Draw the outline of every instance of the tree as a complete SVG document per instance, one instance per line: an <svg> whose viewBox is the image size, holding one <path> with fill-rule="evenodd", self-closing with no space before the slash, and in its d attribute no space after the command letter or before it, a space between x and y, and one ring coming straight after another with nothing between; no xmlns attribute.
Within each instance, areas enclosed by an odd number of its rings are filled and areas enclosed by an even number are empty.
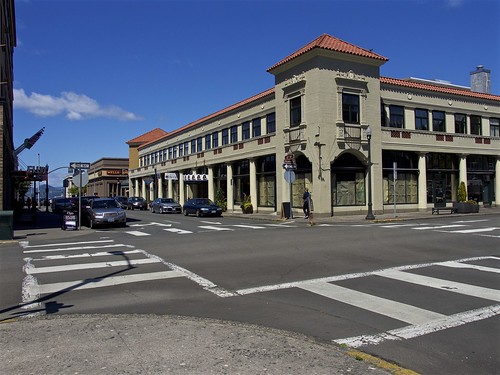
<svg viewBox="0 0 500 375"><path fill-rule="evenodd" d="M462 180L462 182L460 182L458 192L458 197L457 195L458 202L465 202L467 198L467 193L465 184Z"/></svg>

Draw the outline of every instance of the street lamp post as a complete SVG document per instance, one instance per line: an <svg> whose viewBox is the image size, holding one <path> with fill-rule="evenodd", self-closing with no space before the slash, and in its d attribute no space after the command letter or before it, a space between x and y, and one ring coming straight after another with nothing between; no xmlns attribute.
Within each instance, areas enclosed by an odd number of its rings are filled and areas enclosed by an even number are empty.
<svg viewBox="0 0 500 375"><path fill-rule="evenodd" d="M365 219L368 220L374 220L375 218L372 211L372 188L371 177L372 173L371 152L371 129L369 125L366 131L366 134L368 142L368 211Z"/></svg>

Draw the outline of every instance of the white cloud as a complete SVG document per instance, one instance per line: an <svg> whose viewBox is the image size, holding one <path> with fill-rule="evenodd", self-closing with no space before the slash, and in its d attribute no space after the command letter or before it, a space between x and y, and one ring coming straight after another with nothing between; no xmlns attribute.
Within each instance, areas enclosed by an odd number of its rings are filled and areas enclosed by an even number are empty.
<svg viewBox="0 0 500 375"><path fill-rule="evenodd" d="M95 100L85 95L69 92L62 92L60 96L56 97L49 95L39 94L34 92L28 96L23 89L14 89L14 107L27 110L29 112L41 117L51 117L64 114L67 119L76 121L91 118L103 117L117 119L123 121L129 121L140 120L141 118L133 113L128 112L117 106L102 106Z"/></svg>

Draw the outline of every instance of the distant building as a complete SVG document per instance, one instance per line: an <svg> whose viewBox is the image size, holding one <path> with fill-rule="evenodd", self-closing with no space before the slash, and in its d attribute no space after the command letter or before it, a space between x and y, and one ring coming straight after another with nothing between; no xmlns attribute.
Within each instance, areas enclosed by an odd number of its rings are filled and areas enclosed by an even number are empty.
<svg viewBox="0 0 500 375"><path fill-rule="evenodd" d="M96 195L102 197L128 196L128 178L129 158L106 158L102 158L92 163L91 164L91 168L88 170L89 182L86 188L86 195Z"/></svg>
<svg viewBox="0 0 500 375"><path fill-rule="evenodd" d="M456 200L459 182L466 182L468 197L486 205L500 203L500 96L441 81L381 77L379 68L389 60L371 51L324 34L270 67L267 71L275 76L275 85L271 88L170 132L147 141L133 143L138 160L129 166L130 195L140 195L149 200L159 197L171 197L182 203L192 197L207 197L213 199L221 191L226 199L228 211L238 210L244 198L250 196L255 212L279 212L290 200L295 211L301 212L303 191L307 187L312 194L315 213L327 215L366 213L372 199L374 214L392 210L395 201L399 210L409 211L428 210L436 204L449 204ZM477 74L481 77L490 72L483 69Z"/></svg>
<svg viewBox="0 0 500 375"><path fill-rule="evenodd" d="M11 174L17 169L17 159L13 142L13 53L16 46L16 30L14 0L0 0L0 108L0 210L9 210L13 209L14 192L14 181Z"/></svg>
<svg viewBox="0 0 500 375"><path fill-rule="evenodd" d="M476 70L470 73L471 81L471 90L475 92L485 93L490 94L490 89L491 91L490 84L491 86L490 78L491 70L485 69L482 65L478 65Z"/></svg>

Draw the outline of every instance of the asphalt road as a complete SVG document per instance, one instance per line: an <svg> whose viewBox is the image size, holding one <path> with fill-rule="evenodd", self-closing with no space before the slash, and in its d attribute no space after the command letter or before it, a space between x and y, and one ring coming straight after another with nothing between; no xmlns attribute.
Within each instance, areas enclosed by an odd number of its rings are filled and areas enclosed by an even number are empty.
<svg viewBox="0 0 500 375"><path fill-rule="evenodd" d="M85 314L121 313L126 314L168 314L228 320L295 332L323 340L351 346L419 372L429 374L495 374L500 364L500 304L499 278L500 260L500 221L498 215L470 218L447 216L425 220L379 223L333 222L311 227L301 218L285 222L232 217L202 218L134 211L129 213L128 227L97 230L84 230L69 239L28 237L20 250L2 251L2 306L13 306L2 311L1 318L30 313ZM28 308L14 308L22 296Z"/></svg>

